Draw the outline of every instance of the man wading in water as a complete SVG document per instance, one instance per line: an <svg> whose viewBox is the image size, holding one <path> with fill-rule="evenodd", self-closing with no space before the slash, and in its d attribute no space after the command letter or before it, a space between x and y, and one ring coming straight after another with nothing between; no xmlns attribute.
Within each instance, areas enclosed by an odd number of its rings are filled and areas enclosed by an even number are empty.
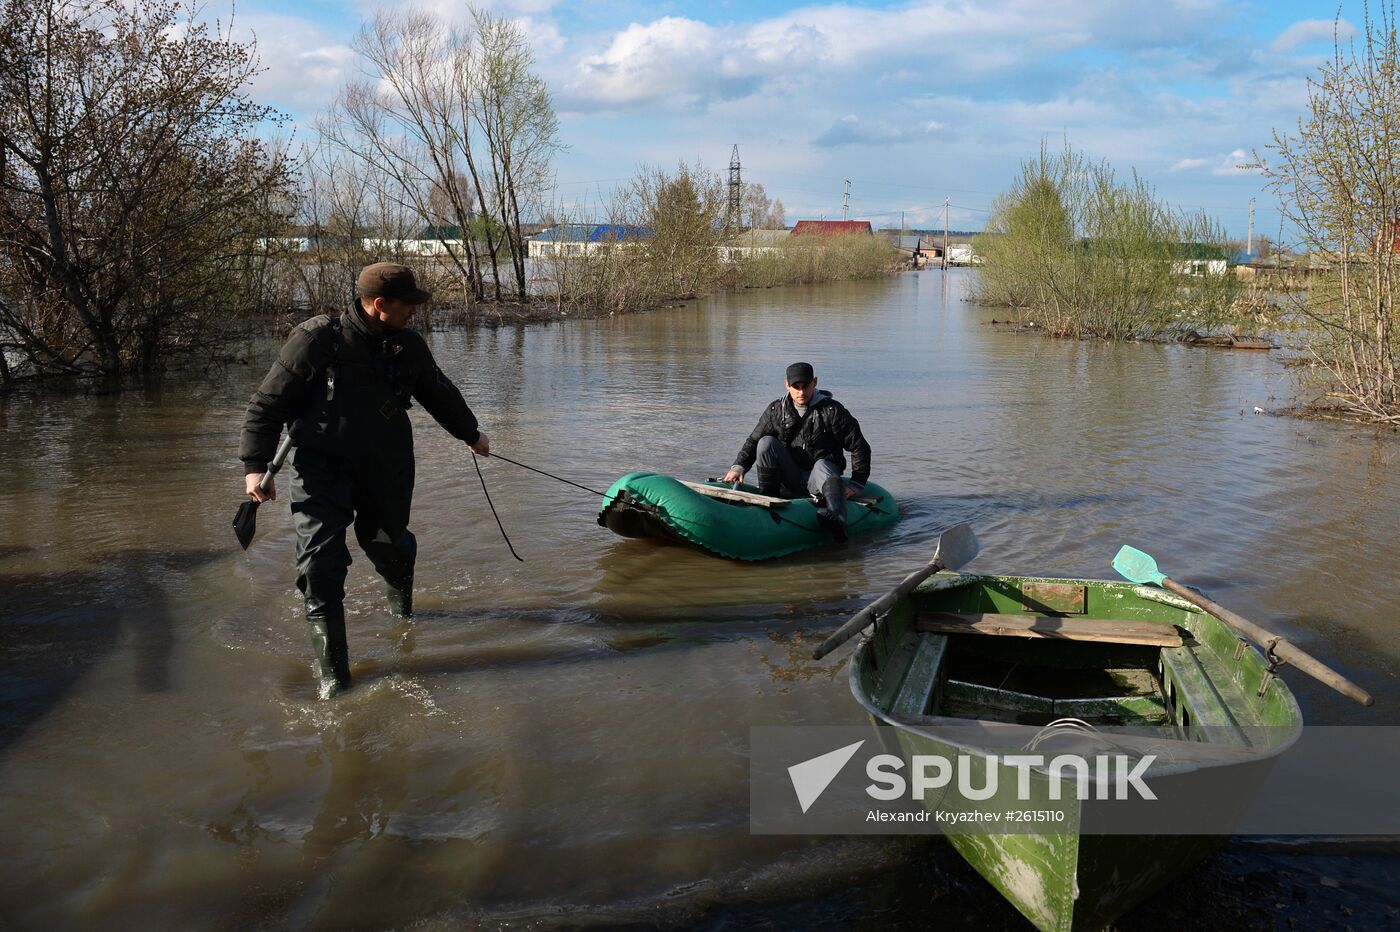
<svg viewBox="0 0 1400 932"><path fill-rule="evenodd" d="M275 485L264 495L257 487L267 470L284 425L296 423L296 445L291 461L291 505L296 533L297 585L304 597L305 613L319 668L321 698L333 697L351 686L343 604L345 578L352 559L344 538L352 523L359 544L385 582L390 611L404 617L411 615L416 539L408 529L414 479L412 432L407 410L415 398L447 431L481 455L489 455L489 441L456 386L439 370L422 336L404 329L418 306L431 299L431 293L418 288L411 269L394 263L378 263L364 268L357 279L359 297L341 316L321 315L296 326L248 407L240 445L248 495L260 502L275 498Z"/></svg>
<svg viewBox="0 0 1400 932"><path fill-rule="evenodd" d="M846 541L846 499L859 495L869 477L871 450L856 419L826 391L816 391L817 379L810 363L800 362L787 367L785 381L787 395L769 404L723 481L741 482L746 471L757 462L757 483L760 493L777 497L785 489L792 498L810 494L824 505L818 511L818 520L840 541ZM841 475L846 466L843 450L852 453L852 478L843 484Z"/></svg>

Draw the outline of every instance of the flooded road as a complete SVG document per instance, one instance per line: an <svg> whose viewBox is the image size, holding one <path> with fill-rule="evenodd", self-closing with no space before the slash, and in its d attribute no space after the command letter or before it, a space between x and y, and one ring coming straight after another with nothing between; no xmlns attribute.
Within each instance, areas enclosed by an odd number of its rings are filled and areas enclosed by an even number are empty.
<svg viewBox="0 0 1400 932"><path fill-rule="evenodd" d="M0 922L22 927L340 928L664 925L1019 928L1019 917L936 839L754 837L748 833L747 740L750 725L859 723L841 659L810 661L813 639L927 560L939 530L971 521L984 547L972 570L1103 577L1123 542L1152 552L1166 571L1301 645L1372 692L1378 705L1367 711L1295 674L1288 677L1311 724L1400 724L1400 615L1394 600L1400 519L1400 442L1392 432L1253 414L1291 403L1289 376L1268 354L1165 346L1088 344L1001 332L962 298L971 273L924 272L874 282L752 291L624 319L429 335L440 366L461 386L499 452L597 489L638 468L697 478L723 474L792 360L811 360L822 383L858 417L874 449L872 477L899 497L907 516L893 531L837 549L751 566L612 535L594 523L598 498L494 460L481 465L523 565L506 553L465 450L417 410L418 617L410 624L387 616L374 572L355 547L346 600L356 689L336 703L317 703L291 563L292 536L284 499L259 510L259 538L245 555L228 528L243 491L236 449L243 408L276 347L206 383L100 398L0 400L6 482L0 488L0 841L9 867L0 883ZM1310 860L1236 845L1124 919L1121 929L1312 921L1351 911L1352 928L1400 916L1394 857ZM1262 883L1245 908L1216 878L1233 873Z"/></svg>

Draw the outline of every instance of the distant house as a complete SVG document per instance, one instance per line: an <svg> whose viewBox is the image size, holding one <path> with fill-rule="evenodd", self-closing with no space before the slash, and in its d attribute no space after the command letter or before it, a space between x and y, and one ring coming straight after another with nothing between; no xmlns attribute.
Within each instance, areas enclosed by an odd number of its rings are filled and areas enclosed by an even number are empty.
<svg viewBox="0 0 1400 932"><path fill-rule="evenodd" d="M828 238L847 235L859 235L874 236L870 221L850 220L837 221L815 220L797 221L790 235L794 237L807 236L818 236Z"/></svg>
<svg viewBox="0 0 1400 932"><path fill-rule="evenodd" d="M790 237L790 232L786 229L752 229L735 234L724 241L717 249L720 260L726 262L752 258L760 255L777 252Z"/></svg>
<svg viewBox="0 0 1400 932"><path fill-rule="evenodd" d="M971 244L965 243L953 243L948 246L947 255L948 264L952 266L959 266L982 265L983 259L973 251Z"/></svg>
<svg viewBox="0 0 1400 932"><path fill-rule="evenodd" d="M633 241L655 238L655 233L649 227L623 224L597 224L589 234L588 241L592 243L599 243Z"/></svg>
<svg viewBox="0 0 1400 932"><path fill-rule="evenodd" d="M287 230L285 235L257 239L258 248L270 251L278 250L287 251L306 252L313 249L333 245L345 237L336 237L329 234L317 225L298 225Z"/></svg>
<svg viewBox="0 0 1400 932"><path fill-rule="evenodd" d="M1250 281L1257 278L1263 265L1260 255L1256 252L1244 250L1237 250L1228 257L1228 266L1239 280Z"/></svg>
<svg viewBox="0 0 1400 932"><path fill-rule="evenodd" d="M530 258L576 254L584 254L594 224L559 224L543 231L530 238L527 243L527 253Z"/></svg>
<svg viewBox="0 0 1400 932"><path fill-rule="evenodd" d="M1228 266L1226 254L1219 247L1201 243L1180 243L1171 245L1170 250L1173 272L1197 277L1226 275Z"/></svg>
<svg viewBox="0 0 1400 932"><path fill-rule="evenodd" d="M654 238L654 233L649 227L619 224L560 224L542 231L528 240L527 249L529 258L538 258L587 254L608 243L630 243Z"/></svg>
<svg viewBox="0 0 1400 932"><path fill-rule="evenodd" d="M419 231L414 239L407 244L407 253L420 256L465 255L465 246L463 237L459 226L450 224L426 226Z"/></svg>
<svg viewBox="0 0 1400 932"><path fill-rule="evenodd" d="M1227 254L1217 246L1201 243L1167 243L1162 245L1173 274L1202 277L1207 275L1224 276L1228 270ZM1076 248L1087 255L1110 261L1136 254L1136 247L1108 238L1094 239L1081 237Z"/></svg>
<svg viewBox="0 0 1400 932"><path fill-rule="evenodd" d="M1376 241L1378 249L1383 249L1382 243L1389 237L1391 251L1400 255L1400 220L1390 222L1386 231L1380 234L1376 237Z"/></svg>

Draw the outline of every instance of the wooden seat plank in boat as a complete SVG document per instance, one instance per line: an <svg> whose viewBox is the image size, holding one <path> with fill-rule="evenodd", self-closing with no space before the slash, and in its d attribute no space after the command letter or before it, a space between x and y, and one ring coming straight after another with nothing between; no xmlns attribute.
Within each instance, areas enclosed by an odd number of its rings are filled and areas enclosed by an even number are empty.
<svg viewBox="0 0 1400 932"><path fill-rule="evenodd" d="M1194 651L1184 648L1163 650L1161 656L1168 692L1179 709L1178 724L1183 727L1199 726L1209 728L1213 740L1223 743L1249 744L1242 729Z"/></svg>
<svg viewBox="0 0 1400 932"><path fill-rule="evenodd" d="M928 709L934 689L938 681L938 672L947 649L948 639L920 635L903 683L890 705L891 714L897 716L914 716L924 714Z"/></svg>
<svg viewBox="0 0 1400 932"><path fill-rule="evenodd" d="M916 630L923 632L976 634L1132 644L1177 648L1183 646L1183 640L1174 626L1160 623L1109 619L1092 619L1034 615L924 611L916 617Z"/></svg>
<svg viewBox="0 0 1400 932"><path fill-rule="evenodd" d="M715 498L770 508L783 508L790 504L790 499L765 495L685 480L677 480L683 485L700 494Z"/></svg>
<svg viewBox="0 0 1400 932"><path fill-rule="evenodd" d="M678 480L681 484L702 495L724 500L770 508L784 508L795 499L771 496L703 483L686 480ZM850 503L867 506L878 503L879 496L859 495L848 499Z"/></svg>
<svg viewBox="0 0 1400 932"><path fill-rule="evenodd" d="M1171 714L1160 695L1135 695L1055 698L957 680L947 680L943 695L943 710L973 718L994 717L998 712L1054 718L1073 717L1092 722L1167 725L1171 723ZM916 721L920 713L901 713L900 721Z"/></svg>

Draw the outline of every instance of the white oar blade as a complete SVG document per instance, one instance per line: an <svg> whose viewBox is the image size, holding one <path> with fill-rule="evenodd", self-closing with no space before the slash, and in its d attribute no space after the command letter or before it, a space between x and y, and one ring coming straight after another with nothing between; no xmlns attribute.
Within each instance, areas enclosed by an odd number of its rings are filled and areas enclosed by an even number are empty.
<svg viewBox="0 0 1400 932"><path fill-rule="evenodd" d="M980 545L969 524L963 523L949 529L942 534L936 549L933 562L946 569L956 570L973 560L980 551Z"/></svg>

